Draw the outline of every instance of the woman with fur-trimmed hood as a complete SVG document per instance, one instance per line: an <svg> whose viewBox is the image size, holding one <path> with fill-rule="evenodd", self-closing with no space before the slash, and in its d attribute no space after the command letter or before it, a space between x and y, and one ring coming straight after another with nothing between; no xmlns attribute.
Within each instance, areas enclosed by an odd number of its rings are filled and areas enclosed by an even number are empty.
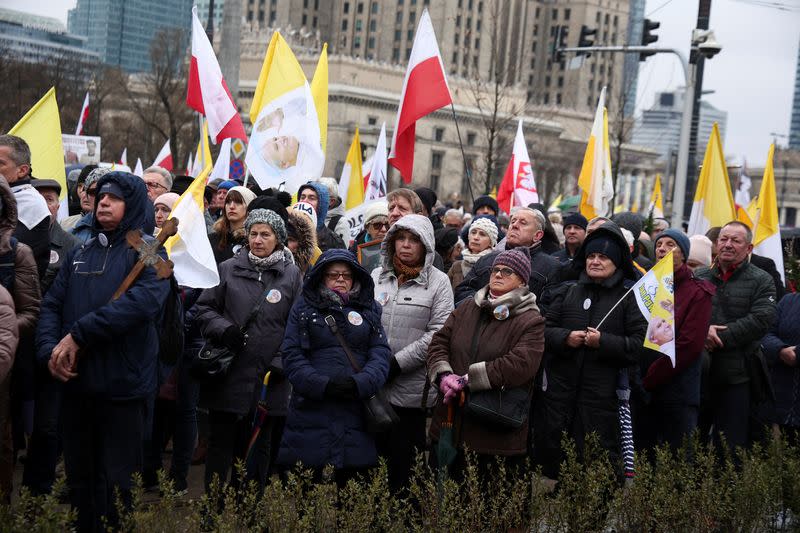
<svg viewBox="0 0 800 533"><path fill-rule="evenodd" d="M292 253L296 264L302 273L304 273L315 264L322 252L317 245L317 236L315 227L312 220L308 214L302 210L290 209L288 215L287 231L288 235L287 247Z"/></svg>

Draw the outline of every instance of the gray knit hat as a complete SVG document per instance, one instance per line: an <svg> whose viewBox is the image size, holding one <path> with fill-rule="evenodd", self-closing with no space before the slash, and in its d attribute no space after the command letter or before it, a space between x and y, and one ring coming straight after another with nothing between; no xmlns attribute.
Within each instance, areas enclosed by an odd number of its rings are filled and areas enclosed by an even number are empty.
<svg viewBox="0 0 800 533"><path fill-rule="evenodd" d="M270 226L281 244L285 244L287 240L287 232L286 227L281 217L273 211L265 209L253 209L247 216L245 223L246 232L249 234L251 227L256 224L266 224Z"/></svg>
<svg viewBox="0 0 800 533"><path fill-rule="evenodd" d="M98 181L102 177L107 174L111 172L111 168L99 167L92 170L89 174L84 182L84 190L88 191L89 188Z"/></svg>

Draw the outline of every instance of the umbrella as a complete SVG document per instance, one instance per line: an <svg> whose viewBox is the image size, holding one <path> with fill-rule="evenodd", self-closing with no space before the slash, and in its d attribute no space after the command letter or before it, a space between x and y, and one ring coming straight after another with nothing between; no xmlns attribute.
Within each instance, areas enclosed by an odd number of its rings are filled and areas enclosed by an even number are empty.
<svg viewBox="0 0 800 533"><path fill-rule="evenodd" d="M251 457L252 451L257 440L267 414L266 398L267 388L271 372L269 370L264 377L262 385L261 392L253 422L253 428L251 437L247 448L245 464L249 465L251 461Z"/></svg>
<svg viewBox="0 0 800 533"><path fill-rule="evenodd" d="M634 463L634 446L631 414L629 402L630 396L630 391L629 378L627 369L621 369L618 374L616 391L619 402L618 408L620 428L621 449L623 462L624 476L627 479L633 479L635 474Z"/></svg>
<svg viewBox="0 0 800 533"><path fill-rule="evenodd" d="M453 424L456 400L454 397L448 405L447 420L441 424L439 438L436 449L438 470L438 484L440 492L445 478L447 477L448 468L453 462L457 455L457 450L453 430ZM464 394L462 390L458 397L459 406L464 404Z"/></svg>

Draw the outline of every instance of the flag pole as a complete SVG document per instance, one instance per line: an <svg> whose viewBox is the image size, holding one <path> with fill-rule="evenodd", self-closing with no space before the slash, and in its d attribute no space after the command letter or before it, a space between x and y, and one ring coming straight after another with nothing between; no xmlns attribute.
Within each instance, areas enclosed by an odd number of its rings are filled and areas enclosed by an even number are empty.
<svg viewBox="0 0 800 533"><path fill-rule="evenodd" d="M203 167L205 167L205 146L204 123L204 118L202 114L198 113L200 133L200 154ZM191 169L188 170L191 172Z"/></svg>
<svg viewBox="0 0 800 533"><path fill-rule="evenodd" d="M456 128L459 142L460 148L464 162L468 188L473 204L475 199L471 184L471 174L468 162L464 151L463 144L458 123L455 112L454 105L451 98L451 102L450 102L452 114Z"/></svg>
<svg viewBox="0 0 800 533"><path fill-rule="evenodd" d="M610 315L618 306L631 292L635 286L634 285L623 295L605 315L594 329L599 330L600 327L604 322Z"/></svg>

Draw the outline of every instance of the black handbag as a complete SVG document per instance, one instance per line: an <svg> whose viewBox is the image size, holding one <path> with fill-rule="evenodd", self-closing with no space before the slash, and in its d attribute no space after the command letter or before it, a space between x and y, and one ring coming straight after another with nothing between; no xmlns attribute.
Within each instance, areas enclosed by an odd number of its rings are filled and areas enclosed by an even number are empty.
<svg viewBox="0 0 800 533"><path fill-rule="evenodd" d="M362 402L367 431L371 433L383 433L389 431L393 425L399 422L399 418L386 397L383 389L380 389L376 394L367 399ZM361 372L362 368L355 359L346 341L339 330L334 317L331 315L327 315L324 320L332 332L345 352L353 369L356 373Z"/></svg>
<svg viewBox="0 0 800 533"><path fill-rule="evenodd" d="M238 354L226 346L221 345L218 341L209 339L202 346L195 357L191 360L188 371L195 380L205 383L212 383L220 381L225 377L233 361ZM240 329L245 335L245 346L247 341L246 329L257 315L270 289L268 287L260 296Z"/></svg>
<svg viewBox="0 0 800 533"><path fill-rule="evenodd" d="M506 389L506 388L469 392L466 399L465 410L471 417L476 418L499 429L513 430L521 428L527 420L530 409L531 387L513 387ZM473 333L471 348L471 363L476 362L477 356L476 351L482 328L480 322Z"/></svg>

